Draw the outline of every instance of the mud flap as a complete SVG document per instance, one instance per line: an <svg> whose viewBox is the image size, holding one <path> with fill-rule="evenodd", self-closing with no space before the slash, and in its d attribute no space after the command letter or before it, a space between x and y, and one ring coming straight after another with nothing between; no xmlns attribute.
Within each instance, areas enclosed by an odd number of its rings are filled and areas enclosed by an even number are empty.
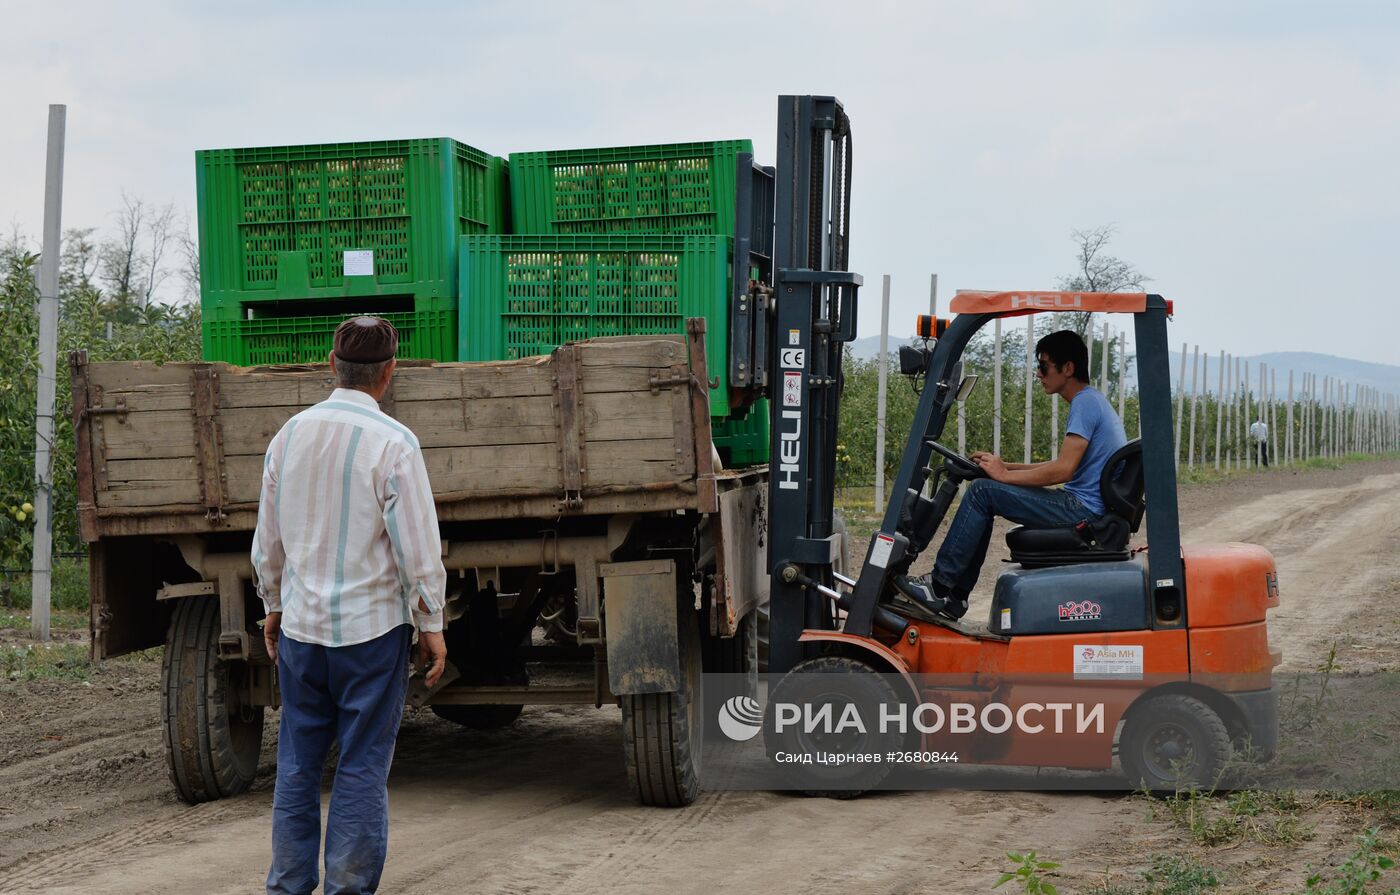
<svg viewBox="0 0 1400 895"><path fill-rule="evenodd" d="M672 559L599 564L599 574L604 582L604 619L610 691L617 695L636 695L674 692L682 688L677 613L676 567Z"/></svg>

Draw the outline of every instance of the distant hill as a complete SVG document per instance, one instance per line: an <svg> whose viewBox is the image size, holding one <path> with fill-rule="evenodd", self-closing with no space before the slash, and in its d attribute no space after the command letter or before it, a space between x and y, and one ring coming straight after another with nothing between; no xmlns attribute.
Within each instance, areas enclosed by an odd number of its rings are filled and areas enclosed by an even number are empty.
<svg viewBox="0 0 1400 895"><path fill-rule="evenodd" d="M1257 389L1259 363L1263 362L1274 370L1279 396L1286 394L1288 370L1295 372L1295 392L1301 388L1303 372L1314 374L1320 379L1329 376L1350 385L1353 393L1358 385L1400 395L1400 366L1368 362L1313 352L1272 352L1240 359L1249 363L1251 384ZM1198 387L1214 392L1218 387L1218 353L1202 359L1204 368ZM854 340L851 344L853 357L868 360L877 357L879 349L879 335ZM1179 348L1173 351L1171 358L1172 386L1175 390L1179 373L1180 355ZM896 352L899 345L915 342L913 336L897 337L892 334L889 338L889 351ZM1185 386L1190 389L1192 375L1191 358L1188 354ZM1129 377L1130 383L1135 381L1135 371L1130 368Z"/></svg>

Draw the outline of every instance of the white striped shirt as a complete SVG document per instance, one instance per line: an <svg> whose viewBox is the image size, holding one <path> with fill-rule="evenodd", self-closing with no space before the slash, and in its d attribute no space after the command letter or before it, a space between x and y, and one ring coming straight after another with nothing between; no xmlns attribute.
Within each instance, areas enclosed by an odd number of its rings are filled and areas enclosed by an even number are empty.
<svg viewBox="0 0 1400 895"><path fill-rule="evenodd" d="M423 631L441 631L446 581L434 502L418 440L410 430L380 411L373 397L359 390L338 388L325 400L297 414L280 429L267 448L252 556L257 592L268 612L283 611L282 630L297 641L336 647L365 642L409 622ZM417 605L420 598L430 612L422 613Z"/></svg>

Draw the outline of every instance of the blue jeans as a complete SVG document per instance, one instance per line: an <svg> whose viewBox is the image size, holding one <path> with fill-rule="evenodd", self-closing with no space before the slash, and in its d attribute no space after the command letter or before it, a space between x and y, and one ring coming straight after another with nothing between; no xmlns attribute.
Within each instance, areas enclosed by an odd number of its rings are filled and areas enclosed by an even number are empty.
<svg viewBox="0 0 1400 895"><path fill-rule="evenodd" d="M1001 516L1021 525L1042 526L1079 522L1090 518L1092 514L1075 496L1063 490L1006 484L987 479L979 479L971 482L965 489L960 506L940 547L932 574L934 578L962 597L968 595L975 586L989 546L995 516Z"/></svg>
<svg viewBox="0 0 1400 895"><path fill-rule="evenodd" d="M326 895L376 892L387 852L387 779L406 697L411 626L404 625L368 642L338 648L302 643L282 634L278 649L278 673L282 701L272 824L272 862L266 882L269 895L303 895L318 885L321 780L326 756L333 741L339 741L340 753L331 795L325 842Z"/></svg>

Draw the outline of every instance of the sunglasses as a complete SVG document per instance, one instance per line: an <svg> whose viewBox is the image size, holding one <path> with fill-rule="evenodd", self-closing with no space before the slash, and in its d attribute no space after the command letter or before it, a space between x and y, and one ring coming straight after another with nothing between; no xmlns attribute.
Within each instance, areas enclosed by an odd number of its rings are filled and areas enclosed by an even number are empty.
<svg viewBox="0 0 1400 895"><path fill-rule="evenodd" d="M1048 361L1040 360L1037 365L1037 370L1042 377L1048 374L1051 365Z"/></svg>

